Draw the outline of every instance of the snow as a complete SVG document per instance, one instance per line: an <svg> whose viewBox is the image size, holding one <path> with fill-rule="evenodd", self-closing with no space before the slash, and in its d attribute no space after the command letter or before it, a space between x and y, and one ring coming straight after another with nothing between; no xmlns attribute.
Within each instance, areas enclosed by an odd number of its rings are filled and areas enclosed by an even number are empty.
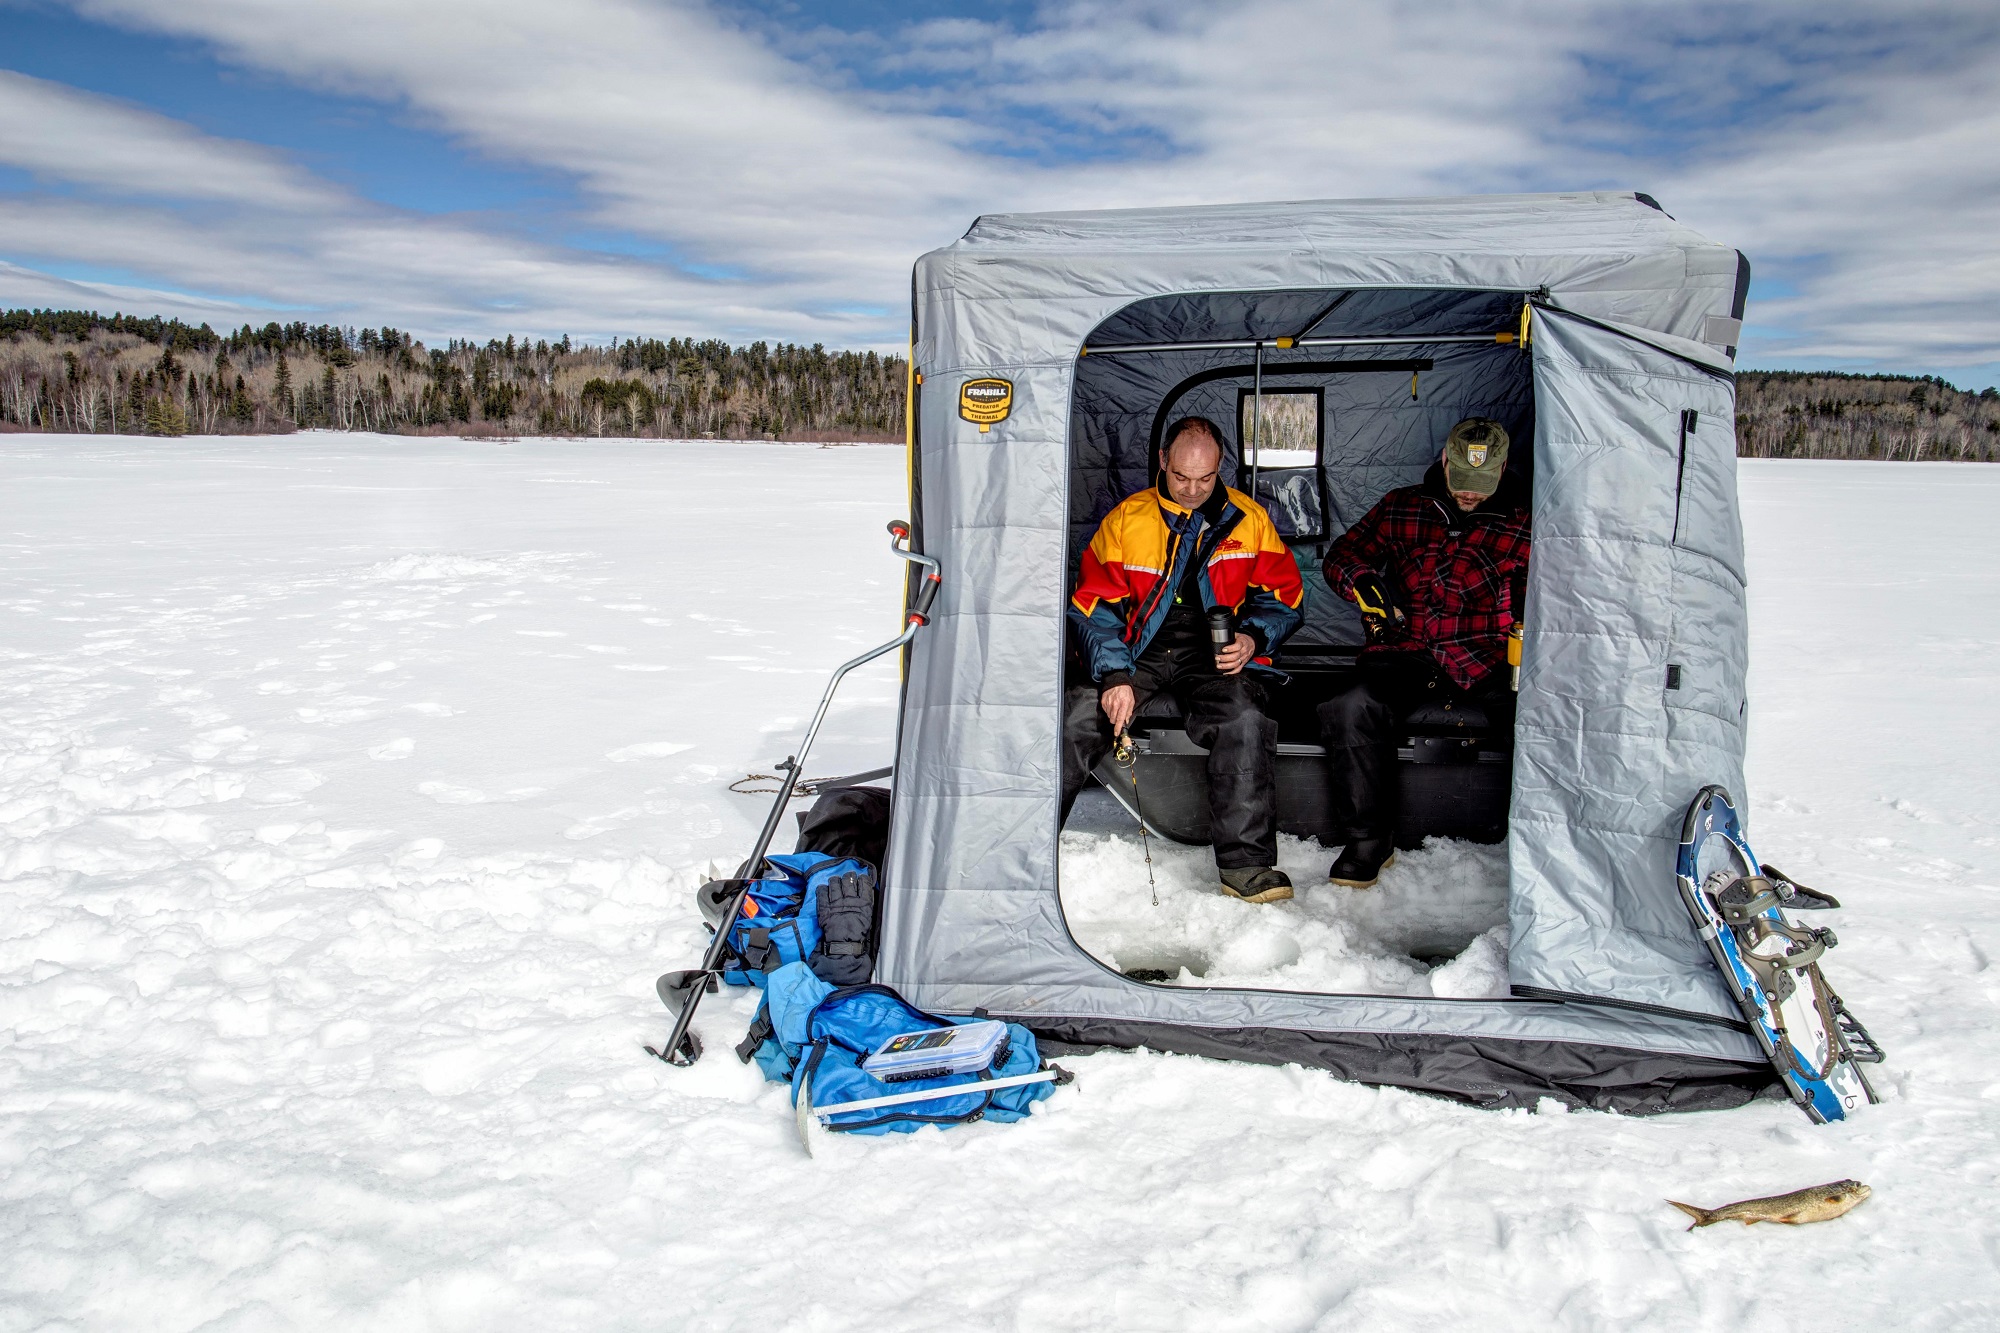
<svg viewBox="0 0 2000 1333"><path fill-rule="evenodd" d="M1844 900L1830 973L1890 1051L1882 1108L1827 1128L1778 1103L1668 1118L1478 1111L1304 1071L1129 1052L1070 1060L1078 1079L1024 1122L797 1148L785 1095L726 1053L751 1014L747 995L719 994L702 1011L709 1058L673 1071L638 1050L665 1034L653 976L693 961L701 938L690 890L743 854L767 803L725 787L784 756L835 663L893 632L900 574L880 525L905 509L898 449L581 441L469 442L307 434L275 441L0 436L0 1329L1011 1329L1736 1328L1770 1316L1831 1328L1984 1328L2000 1322L2000 769L2000 471L1967 464L1745 463L1753 587L1752 836L1763 857ZM1198 854L1168 851L1157 923L1129 839L1105 829L1071 840L1103 873L1071 887L1076 919L1148 921L1101 950L1211 950L1201 932L1228 917L1262 923L1202 960L1208 980L1291 967L1301 985L1352 971L1435 992L1453 978L1411 970L1424 895L1484 880L1487 849L1428 848L1365 900L1314 887L1278 911L1207 899ZM1708 1205L1849 1176L1876 1194L1835 1223L1688 1232L1666 1197ZM814 772L858 771L885 761L896 679L890 664L856 673L829 721ZM1453 929L1489 941L1469 892ZM1311 848L1287 844L1288 866L1322 871Z"/></svg>
<svg viewBox="0 0 2000 1333"><path fill-rule="evenodd" d="M1423 848L1401 851L1373 889L1355 890L1326 883L1332 854L1315 842L1279 835L1279 865L1293 880L1296 895L1289 901L1252 905L1222 895L1210 850L1149 838L1160 906L1152 906L1143 847L1131 816L1102 796L1093 824L1123 824L1130 832L1088 831L1074 813L1062 847L1061 878L1065 921L1080 945L1113 968L1166 972L1165 984L1474 998L1507 995L1506 849L1431 838Z"/></svg>

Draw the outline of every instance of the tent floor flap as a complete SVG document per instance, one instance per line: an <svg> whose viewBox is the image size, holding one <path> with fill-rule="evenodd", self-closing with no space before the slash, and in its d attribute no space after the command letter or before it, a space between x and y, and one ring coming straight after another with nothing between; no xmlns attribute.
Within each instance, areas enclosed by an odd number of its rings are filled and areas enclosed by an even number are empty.
<svg viewBox="0 0 2000 1333"><path fill-rule="evenodd" d="M1630 1114L1727 1109L1783 1093L1770 1067L1673 1054L1577 1043L1446 1036L1416 1033L1326 1032L1266 1027L1204 1028L1102 1019L1013 1016L1010 1020L1028 1026L1050 1057L1108 1048L1137 1049L1321 1069L1346 1080L1447 1098L1488 1109L1534 1108L1546 1097L1569 1106Z"/></svg>

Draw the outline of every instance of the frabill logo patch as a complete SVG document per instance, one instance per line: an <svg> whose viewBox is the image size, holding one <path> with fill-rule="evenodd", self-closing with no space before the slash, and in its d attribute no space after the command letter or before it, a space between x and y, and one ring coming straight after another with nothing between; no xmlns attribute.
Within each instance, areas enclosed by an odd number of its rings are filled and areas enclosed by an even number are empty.
<svg viewBox="0 0 2000 1333"><path fill-rule="evenodd" d="M959 398L959 414L962 419L978 424L982 433L988 432L991 426L1007 419L1011 411L1013 392L1012 381L998 378L980 378L967 381L962 385Z"/></svg>
<svg viewBox="0 0 2000 1333"><path fill-rule="evenodd" d="M1483 444L1467 445L1467 460L1469 465L1474 468L1483 467L1488 458L1489 446Z"/></svg>

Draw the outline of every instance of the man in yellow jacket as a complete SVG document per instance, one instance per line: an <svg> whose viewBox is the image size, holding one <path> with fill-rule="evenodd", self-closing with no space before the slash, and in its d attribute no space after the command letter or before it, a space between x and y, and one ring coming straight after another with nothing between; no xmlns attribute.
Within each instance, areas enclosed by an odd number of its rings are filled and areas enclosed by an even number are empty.
<svg viewBox="0 0 2000 1333"><path fill-rule="evenodd" d="M1065 821L1081 787L1146 700L1163 692L1176 697L1190 739L1207 750L1212 839L1225 893L1259 904L1293 897L1290 879L1276 868L1276 723L1267 715L1264 685L1273 652L1301 624L1302 579L1295 561L1264 509L1249 496L1220 484L1224 451L1221 430L1203 417L1176 420L1163 437L1160 484L1129 497L1104 518L1084 554L1068 618L1090 682L1072 682L1066 696L1062 817ZM1229 646L1217 652L1210 639L1209 615L1227 610L1235 632Z"/></svg>

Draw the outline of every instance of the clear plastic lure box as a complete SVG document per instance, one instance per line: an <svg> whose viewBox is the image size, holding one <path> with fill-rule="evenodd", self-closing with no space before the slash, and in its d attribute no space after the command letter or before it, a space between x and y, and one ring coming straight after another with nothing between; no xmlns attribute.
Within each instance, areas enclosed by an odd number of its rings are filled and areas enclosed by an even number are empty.
<svg viewBox="0 0 2000 1333"><path fill-rule="evenodd" d="M996 1063L1008 1041L1006 1025L998 1020L977 1020L966 1024L901 1034L886 1041L862 1062L862 1069L877 1080L892 1082L984 1071Z"/></svg>

